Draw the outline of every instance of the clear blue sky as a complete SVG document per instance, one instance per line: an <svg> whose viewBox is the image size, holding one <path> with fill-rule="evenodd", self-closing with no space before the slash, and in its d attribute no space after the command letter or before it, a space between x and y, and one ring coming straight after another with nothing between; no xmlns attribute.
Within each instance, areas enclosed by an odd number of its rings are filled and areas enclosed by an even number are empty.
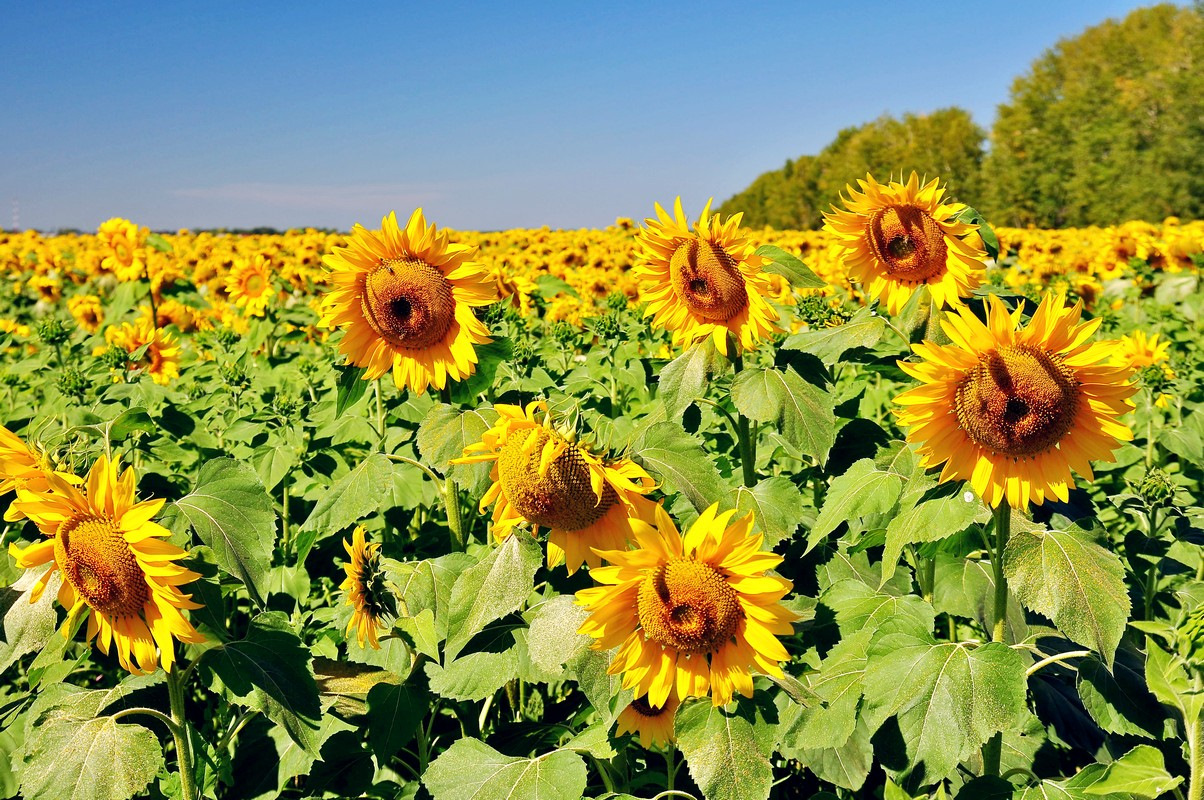
<svg viewBox="0 0 1204 800"><path fill-rule="evenodd" d="M152 228L375 225L392 208L404 215L420 204L434 222L463 229L604 226L620 215L641 219L680 193L693 214L710 195L721 201L785 159L821 149L839 129L889 113L922 112L959 104L988 128L1014 77L1057 40L1145 3L1110 0L921 3L877 2L686 3L626 2L316 4L276 2L14 3L0 0L0 223L9 228L12 202L18 200L21 227L94 229L109 216L125 216Z"/></svg>

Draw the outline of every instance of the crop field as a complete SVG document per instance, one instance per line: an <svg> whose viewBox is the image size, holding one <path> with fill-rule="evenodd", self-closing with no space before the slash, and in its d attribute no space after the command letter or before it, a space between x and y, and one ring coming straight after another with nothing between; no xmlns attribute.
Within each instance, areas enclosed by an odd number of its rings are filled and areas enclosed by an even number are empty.
<svg viewBox="0 0 1204 800"><path fill-rule="evenodd" d="M1175 220L1059 230L997 227L917 176L854 182L817 231L772 230L661 197L646 220L620 219L604 230L451 231L409 207L343 232L155 232L118 217L82 235L0 231L0 615L0 797L87 800L310 797L738 800L1204 798L1204 427L1202 370L1204 223Z"/></svg>

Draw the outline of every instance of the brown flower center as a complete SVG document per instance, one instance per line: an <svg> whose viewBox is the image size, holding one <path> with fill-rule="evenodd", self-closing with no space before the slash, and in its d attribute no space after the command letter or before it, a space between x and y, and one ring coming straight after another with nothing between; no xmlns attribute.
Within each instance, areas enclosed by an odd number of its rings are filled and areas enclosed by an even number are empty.
<svg viewBox="0 0 1204 800"><path fill-rule="evenodd" d="M367 322L379 336L395 347L414 350L426 349L442 341L455 320L455 303L450 282L437 268L419 259L408 256L385 260L366 278L361 301L362 312Z"/></svg>
<svg viewBox="0 0 1204 800"><path fill-rule="evenodd" d="M748 296L744 279L734 258L720 246L695 237L681 243L674 252L670 261L670 275L675 292L693 313L711 322L726 322L748 307Z"/></svg>
<svg viewBox="0 0 1204 800"><path fill-rule="evenodd" d="M1002 347L980 356L978 364L965 374L955 392L955 410L959 425L974 442L996 453L1017 457L1031 456L1045 451L1057 444L1072 428L1078 408L1080 392L1075 373L1058 355L1024 345Z"/></svg>
<svg viewBox="0 0 1204 800"><path fill-rule="evenodd" d="M498 463L499 478L509 503L527 520L537 525L567 531L582 530L600 519L617 500L617 493L606 483L600 501L592 489L589 469L579 449L573 444L552 461L542 478L538 473L543 448L553 434L541 427L519 432L508 439L499 452ZM533 447L524 453L524 447L531 437L536 437Z"/></svg>
<svg viewBox="0 0 1204 800"><path fill-rule="evenodd" d="M112 617L136 616L150 599L150 592L145 575L116 524L112 520L98 516L76 516L61 526L55 539L55 558L68 582L92 609Z"/></svg>
<svg viewBox="0 0 1204 800"><path fill-rule="evenodd" d="M668 707L668 703L664 706L652 706L646 695L633 699L629 706L635 713L644 718L651 719L655 719L664 715Z"/></svg>
<svg viewBox="0 0 1204 800"><path fill-rule="evenodd" d="M732 638L743 615L735 591L718 571L706 564L688 559L676 559L660 566L645 578L638 589L638 616L646 638L687 653L714 652Z"/></svg>
<svg viewBox="0 0 1204 800"><path fill-rule="evenodd" d="M870 246L879 260L884 263L888 274L894 279L908 283L920 283L942 273L946 268L947 250L942 229L928 213L913 205L884 207L873 214L869 223L868 238Z"/></svg>

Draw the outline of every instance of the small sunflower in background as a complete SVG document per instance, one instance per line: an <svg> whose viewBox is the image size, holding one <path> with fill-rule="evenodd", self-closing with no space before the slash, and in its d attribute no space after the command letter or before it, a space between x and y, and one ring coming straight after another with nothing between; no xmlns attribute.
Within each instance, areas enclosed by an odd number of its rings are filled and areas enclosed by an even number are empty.
<svg viewBox="0 0 1204 800"><path fill-rule="evenodd" d="M241 308L247 317L262 317L275 293L275 289L272 279L272 266L262 254L256 254L247 259L239 259L226 278L224 286L231 301Z"/></svg>
<svg viewBox="0 0 1204 800"><path fill-rule="evenodd" d="M68 307L72 316L80 328L89 333L97 333L104 321L104 310L100 299L97 295L87 294L73 296L68 301Z"/></svg>
<svg viewBox="0 0 1204 800"><path fill-rule="evenodd" d="M838 237L842 259L850 279L863 284L870 297L881 302L892 315L899 313L918 287L927 285L937 306L955 308L983 281L986 255L975 225L956 219L967 208L964 204L942 202L945 190L936 179L922 185L915 171L905 184L893 181L882 185L869 175L859 182L861 192L848 185L845 211L832 206L832 213L826 215L824 229Z"/></svg>
<svg viewBox="0 0 1204 800"><path fill-rule="evenodd" d="M121 218L111 218L100 225L97 234L98 241L104 254L101 263L102 268L111 271L122 283L142 279L147 273L146 253L142 246L148 232L132 222Z"/></svg>
<svg viewBox="0 0 1204 800"><path fill-rule="evenodd" d="M133 370L140 369L145 370L156 384L168 385L180 375L179 369L181 349L176 339L171 333L156 327L150 317L141 317L133 323L124 323L120 326L111 326L105 329L105 339L109 344L123 349L131 355L146 346L140 360L128 362L126 369Z"/></svg>
<svg viewBox="0 0 1204 800"><path fill-rule="evenodd" d="M354 609L347 630L347 634L355 633L359 645L362 649L367 645L379 650L379 633L387 629L389 623L398 613L396 597L388 587L386 574L381 570L380 543L367 543L365 529L361 526L356 526L351 540L343 543L350 559L342 566L347 576L340 586L347 594L347 605Z"/></svg>
<svg viewBox="0 0 1204 800"><path fill-rule="evenodd" d="M492 503L493 535L500 541L510 535L517 524L530 523L536 534L541 526L549 529L547 561L550 568L564 562L571 575L582 563L597 567L601 562L595 550L623 549L628 543L631 518L651 518L653 503L644 496L655 488L655 482L640 466L627 459L607 460L565 437L551 423L546 402L537 400L526 407L502 404L494 406L499 415L497 422L483 434L480 442L466 447L464 456L453 461L458 464L493 462L490 488L478 504L481 514Z"/></svg>
<svg viewBox="0 0 1204 800"><path fill-rule="evenodd" d="M949 346L925 342L912 347L921 362L898 362L903 370L923 384L895 397L897 419L907 429L907 441L918 444L924 467L943 465L940 481L969 480L975 490L992 508L1005 500L1016 509L1054 497L1066 502L1074 471L1093 481L1092 460L1115 461L1112 453L1119 442L1132 440L1132 432L1118 418L1134 406L1128 398L1137 390L1129 381L1130 367L1113 363L1119 346L1115 340L1091 342L1100 320L1081 322L1082 302L1067 308L1062 295L1046 295L1026 327L1021 327L1021 308L1010 314L1002 301L992 295L985 325L966 306L947 316L941 325L953 342Z"/></svg>
<svg viewBox="0 0 1204 800"><path fill-rule="evenodd" d="M712 337L719 352L728 356L728 334L735 338L737 354L755 348L758 342L778 331L777 314L765 299L773 292L768 275L760 268L769 260L755 254L755 247L739 228L741 213L722 221L718 214L711 215L709 201L691 230L679 197L675 200L673 216L656 203L656 219L648 218L637 236L638 248L636 271L641 299L649 301L644 316L653 316L652 325L670 330L674 346L686 346Z"/></svg>
<svg viewBox="0 0 1204 800"><path fill-rule="evenodd" d="M336 246L324 259L333 288L323 298L320 326L346 330L339 349L356 366L365 367L364 378L372 381L392 369L395 384L421 395L429 385L441 390L452 380L457 382L475 373L477 359L473 346L490 342L487 328L474 316L473 308L488 305L498 299L494 280L484 266L474 261L475 247L450 242L448 235L425 222L421 208L415 211L404 228L399 226L394 212L383 219L380 231L371 231L357 224L343 246Z"/></svg>
<svg viewBox="0 0 1204 800"><path fill-rule="evenodd" d="M646 748L668 745L675 740L674 724L676 712L681 702L672 693L662 706L651 706L646 696L634 699L618 716L616 734L633 733L638 735L641 745Z"/></svg>
<svg viewBox="0 0 1204 800"><path fill-rule="evenodd" d="M182 614L182 610L201 608L179 589L200 576L176 563L186 552L164 540L171 532L150 520L163 508L164 500L135 501L136 476L132 467L119 474L118 466L102 455L93 466L81 490L52 472L45 475L45 491L18 488L13 508L33 522L47 538L25 548L10 543L9 551L21 568L32 569L50 565L30 592L30 602L37 602L57 571L62 576L56 599L69 612L61 631L67 636L81 617L87 617L86 641L93 641L106 656L114 646L121 666L135 675L153 672L159 663L169 672L174 662L174 639L191 644L205 641Z"/></svg>
<svg viewBox="0 0 1204 800"><path fill-rule="evenodd" d="M590 569L591 577L604 585L576 592L577 602L592 613L578 631L594 638L594 650L618 649L608 670L610 674L622 674L624 688L633 689L636 697L646 697L650 708L664 708L672 699L711 696L714 707L728 704L736 691L747 697L753 694L752 668L782 678L781 663L790 657L777 637L791 634L796 616L779 602L792 589L791 581L765 572L781 564L783 557L762 550L763 536L750 534L753 521L751 513L731 523L735 511L717 513L717 504L706 509L683 536L660 505L656 505L656 526L632 519L631 527L639 548L628 551L606 551L598 554L612 565Z"/></svg>
<svg viewBox="0 0 1204 800"><path fill-rule="evenodd" d="M1143 331L1138 330L1130 334L1122 336L1118 342L1117 350L1113 357L1113 363L1126 366L1134 370L1139 370L1169 361L1170 341L1160 340L1158 332L1148 337ZM1172 379L1176 376L1169 366L1164 366L1163 371L1168 379Z"/></svg>

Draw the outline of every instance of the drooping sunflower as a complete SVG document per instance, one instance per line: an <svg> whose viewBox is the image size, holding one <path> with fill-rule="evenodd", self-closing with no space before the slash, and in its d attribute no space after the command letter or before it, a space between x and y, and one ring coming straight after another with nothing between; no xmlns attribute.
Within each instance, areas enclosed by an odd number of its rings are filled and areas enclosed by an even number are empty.
<svg viewBox="0 0 1204 800"><path fill-rule="evenodd" d="M77 324L88 333L96 333L104 322L104 311L99 297L91 294L74 296L68 300L68 307Z"/></svg>
<svg viewBox="0 0 1204 800"><path fill-rule="evenodd" d="M487 305L497 299L495 283L485 267L473 260L475 247L450 242L448 235L427 224L420 208L413 213L405 227L399 227L395 212L384 218L380 231L371 231L357 224L343 246L336 246L324 259L333 288L323 298L320 326L346 329L339 349L357 366L365 367L364 380L375 379L392 369L395 384L422 395L430 384L442 390L450 379L458 382L474 373L477 361L474 345L490 342L487 328L474 316L473 307Z"/></svg>
<svg viewBox="0 0 1204 800"><path fill-rule="evenodd" d="M380 543L367 543L365 528L356 525L351 542L344 540L344 547L350 559L343 566L347 576L340 586L347 594L347 605L354 609L347 630L348 636L354 631L359 645L362 649L366 643L375 649L379 649L379 632L388 628L388 621L397 616L398 611L395 595L389 590L385 573L381 570Z"/></svg>
<svg viewBox="0 0 1204 800"><path fill-rule="evenodd" d="M922 185L915 171L905 184L893 181L882 185L870 175L859 181L861 192L847 185L846 211L832 207L832 213L825 215L824 229L835 235L850 279L863 284L871 297L883 303L891 315L899 313L918 286L927 285L937 306L954 308L963 305L963 299L982 283L986 257L975 225L958 220L956 216L966 209L965 204L941 202L945 191L937 178Z"/></svg>
<svg viewBox="0 0 1204 800"><path fill-rule="evenodd" d="M105 333L106 341L132 354L145 346L145 350L139 360L128 362L127 370L143 369L149 374L154 382L160 385L168 385L179 376L179 369L181 349L173 335L155 326L149 317L141 317L134 322L106 328Z"/></svg>
<svg viewBox="0 0 1204 800"><path fill-rule="evenodd" d="M162 539L171 532L150 520L161 510L165 500L135 501L136 478L132 467L119 475L118 465L102 455L93 466L81 490L54 474L46 474L47 489L41 492L19 487L14 507L34 523L47 538L21 550L14 542L8 549L20 567L30 569L50 565L31 592L30 601L37 602L54 572L63 573L57 600L69 613L61 631L68 636L82 614L88 616L86 641L94 640L106 656L114 644L122 667L137 675L153 671L161 659L164 670L170 671L174 662L173 639L195 644L205 640L184 617L181 610L201 607L179 589L200 576L176 563L186 552Z"/></svg>
<svg viewBox="0 0 1204 800"><path fill-rule="evenodd" d="M618 716L616 734L631 733L637 734L643 747L648 748L670 744L675 740L674 724L676 712L680 703L675 694L671 694L663 706L652 706L646 696L634 699Z"/></svg>
<svg viewBox="0 0 1204 800"><path fill-rule="evenodd" d="M250 317L262 317L274 294L271 265L263 255L256 254L247 259L239 259L225 280L225 288L231 300Z"/></svg>
<svg viewBox="0 0 1204 800"><path fill-rule="evenodd" d="M624 549L629 539L629 518L651 517L653 503L644 496L655 488L655 481L638 465L628 459L608 460L569 440L552 425L545 401L534 401L525 408L504 404L494 406L499 416L495 424L482 434L481 441L465 448L464 456L452 462L460 464L494 462L490 476L493 484L479 502L480 513L493 503L493 534L500 542L512 533L515 526L527 521L536 533L540 527L549 528L547 561L549 568L564 562L571 575L583 562L595 567L601 563L594 549Z"/></svg>
<svg viewBox="0 0 1204 800"><path fill-rule="evenodd" d="M940 480L970 480L975 491L992 507L1005 499L1014 507L1043 503L1047 496L1067 501L1072 469L1092 481L1091 460L1113 461L1112 452L1119 442L1131 440L1132 432L1117 418L1134 406L1128 398L1137 390L1128 380L1130 368L1110 362L1119 347L1116 341L1090 341L1101 320L1081 322L1082 302L1066 308L1063 295L1046 295L1026 327L1021 327L1021 307L1011 314L997 296L991 296L986 325L966 306L947 316L941 325L952 340L950 346L924 342L911 348L924 360L917 362L899 361L900 368L924 384L896 396L896 417L908 430L907 441L918 444L924 466L944 465Z"/></svg>
<svg viewBox="0 0 1204 800"><path fill-rule="evenodd" d="M791 634L796 616L779 603L792 587L791 581L765 572L781 563L783 557L762 550L763 535L749 535L753 522L751 513L731 523L734 511L719 513L717 504L706 509L683 536L660 505L656 505L656 527L638 520L630 522L639 549L598 553L612 565L591 569L591 576L604 585L577 592L577 602L592 613L578 631L595 638L594 649L619 648L609 668L610 674L623 674L623 685L654 707L664 707L672 695L680 699L710 695L714 706L726 705L737 691L750 697L753 690L751 668L782 678L780 663L790 657L776 636Z"/></svg>
<svg viewBox="0 0 1204 800"><path fill-rule="evenodd" d="M768 275L760 268L769 260L755 254L755 247L740 230L741 213L722 221L718 214L711 215L709 200L692 230L678 196L672 217L660 204L655 204L656 218L647 218L637 237L639 248L635 272L640 284L640 297L649 301L644 316L653 316L653 325L669 330L675 346L687 346L711 336L719 352L727 356L729 332L735 339L738 353L753 349L759 341L778 331L777 315L765 298L772 292Z"/></svg>

